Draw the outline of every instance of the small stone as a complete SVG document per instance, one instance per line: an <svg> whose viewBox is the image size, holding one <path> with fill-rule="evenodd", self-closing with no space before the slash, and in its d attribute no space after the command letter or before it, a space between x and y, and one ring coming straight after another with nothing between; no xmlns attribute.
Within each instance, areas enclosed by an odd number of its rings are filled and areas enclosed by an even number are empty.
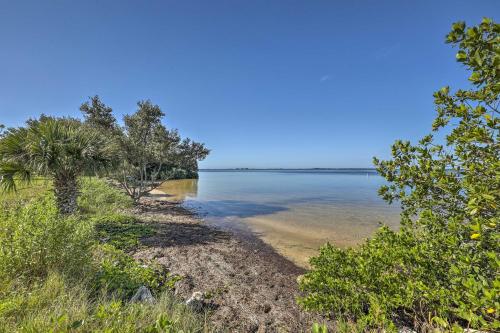
<svg viewBox="0 0 500 333"><path fill-rule="evenodd" d="M186 305L190 307L194 310L198 312L202 311L205 305L205 301L204 296L202 292L197 291L193 293L191 297L186 301Z"/></svg>
<svg viewBox="0 0 500 333"><path fill-rule="evenodd" d="M138 302L153 303L155 300L153 296L148 288L144 286L141 286L130 300L132 302Z"/></svg>

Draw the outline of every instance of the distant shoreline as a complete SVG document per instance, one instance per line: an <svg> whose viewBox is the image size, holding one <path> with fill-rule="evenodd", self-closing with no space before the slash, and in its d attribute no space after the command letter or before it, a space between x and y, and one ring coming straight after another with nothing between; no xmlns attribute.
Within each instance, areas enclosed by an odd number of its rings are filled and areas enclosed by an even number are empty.
<svg viewBox="0 0 500 333"><path fill-rule="evenodd" d="M375 168L203 168L198 171L277 171L275 170L284 171L373 171L377 172Z"/></svg>

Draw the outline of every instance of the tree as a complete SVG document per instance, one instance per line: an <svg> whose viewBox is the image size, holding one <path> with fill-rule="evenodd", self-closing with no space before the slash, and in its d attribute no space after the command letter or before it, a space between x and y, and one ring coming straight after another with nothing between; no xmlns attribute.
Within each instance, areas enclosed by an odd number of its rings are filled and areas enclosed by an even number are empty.
<svg viewBox="0 0 500 333"><path fill-rule="evenodd" d="M186 139L182 140L177 130L168 130L162 123L163 113L158 105L153 105L150 100L139 101L137 110L134 114L124 116L124 128L119 127L112 113L112 109L101 102L100 98L96 95L86 102L79 109L84 113L86 126L99 130L107 139L111 143L116 142L120 148L116 155L120 167L113 171L110 175L120 183L125 190L136 202L144 195L157 187L163 182L173 176L191 177L197 177L198 166L197 162L205 158L210 151L202 144Z"/></svg>
<svg viewBox="0 0 500 333"><path fill-rule="evenodd" d="M137 102L138 108L134 114L124 116L124 132L121 140L123 155L124 156L120 170L115 176L127 192L136 202L144 195L160 185L167 177L161 173L163 168L171 159L180 138L177 131L169 131L162 125L161 120L164 114L158 105L153 105L149 100Z"/></svg>
<svg viewBox="0 0 500 333"><path fill-rule="evenodd" d="M42 116L39 120L29 120L24 127L9 129L0 140L0 184L3 190L11 191L16 189L16 180L27 182L31 181L34 176L43 176L51 178L59 212L63 214L71 214L77 210L78 185L78 176L85 174L93 174L112 166L116 149L97 132L83 126L80 121L73 119Z"/></svg>
<svg viewBox="0 0 500 333"><path fill-rule="evenodd" d="M443 131L446 135L444 145L435 141L431 133L414 145L407 141L397 141L392 147L392 159L385 161L373 159L377 170L389 183L378 191L387 202L399 201L402 207L401 231L396 232L383 228L370 240L357 249L340 250L328 245L322 248L319 256L311 260L313 269L300 284L309 294L300 301L308 309L334 311L341 317L354 318L370 326L382 325L394 328L395 313L411 320L423 330L428 330L430 326L437 326L441 329L460 331L459 324L472 327L496 330L500 328L498 313L500 306L500 284L499 273L500 233L498 204L500 200L500 122L499 118L500 68L500 25L485 18L479 25L467 28L464 22L454 23L446 41L459 47L456 59L472 72L469 79L474 87L468 90L457 90L453 95L446 86L434 94L437 116L432 127L433 132Z"/></svg>
<svg viewBox="0 0 500 333"><path fill-rule="evenodd" d="M489 321L493 321L491 328L499 328L498 316L500 288L499 271L500 236L499 232L500 174L500 136L499 101L500 87L500 25L486 17L479 25L467 28L464 22L454 23L446 41L459 47L456 59L472 72L469 78L473 88L467 90L459 89L453 95L448 87L444 87L434 94L437 116L432 126L432 132L447 131L445 144L435 143L432 134L425 137L416 145L401 141L396 142L392 148L392 159L387 161L374 160L377 169L391 184L380 189L381 196L389 202L398 200L403 207L402 222L405 227L416 231L424 230L428 239L437 234L444 234L443 239L454 245L453 250L454 254L447 267L449 276L455 277L449 288L453 298L452 311L454 315L475 325L485 325Z"/></svg>
<svg viewBox="0 0 500 333"><path fill-rule="evenodd" d="M189 138L185 138L179 145L177 154L176 159L177 165L180 166L186 170L188 174L197 174L198 170L198 162L206 158L210 152L210 150L206 148L204 144L193 141Z"/></svg>
<svg viewBox="0 0 500 333"><path fill-rule="evenodd" d="M114 131L117 127L116 120L112 113L112 109L104 104L100 99L98 95L92 96L94 97L89 97L90 101L84 102L80 107L81 112L83 113L85 118L85 122L91 126L97 127L106 130Z"/></svg>

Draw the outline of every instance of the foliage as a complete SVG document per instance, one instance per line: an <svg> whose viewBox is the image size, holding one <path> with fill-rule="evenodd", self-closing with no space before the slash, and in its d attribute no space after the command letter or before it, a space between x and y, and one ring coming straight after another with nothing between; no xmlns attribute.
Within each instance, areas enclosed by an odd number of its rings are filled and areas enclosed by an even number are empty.
<svg viewBox="0 0 500 333"><path fill-rule="evenodd" d="M180 142L174 154L174 159L175 163L185 170L190 178L198 178L193 176L189 174L192 174L198 170L198 161L205 159L208 155L210 151L201 143L195 142L188 138L186 138Z"/></svg>
<svg viewBox="0 0 500 333"><path fill-rule="evenodd" d="M0 186L7 191L15 190L16 186L15 179L28 182L35 176L50 177L53 181L53 190L55 194L59 211L66 214L75 212L77 207L76 203L78 192L77 177L84 174L98 172L112 165L114 158L114 151L113 146L107 143L102 135L95 131L83 126L78 120L66 118L55 118L43 116L38 120L29 120L25 127L11 128L0 140Z"/></svg>
<svg viewBox="0 0 500 333"><path fill-rule="evenodd" d="M59 275L51 274L46 281L33 286L29 290L23 289L8 290L0 288L0 333L17 332L128 332L204 332L204 318L192 312L169 292L162 293L154 304L128 303L103 295L94 299L87 289L83 288L80 284L71 284Z"/></svg>
<svg viewBox="0 0 500 333"><path fill-rule="evenodd" d="M327 328L325 324L321 325L317 323L314 323L312 326L311 332L314 333L328 333L328 332Z"/></svg>
<svg viewBox="0 0 500 333"><path fill-rule="evenodd" d="M54 197L51 192L41 195L35 200L31 200L27 203L22 200L17 200L8 202L2 201L0 209L0 282L15 279L27 280L31 281L45 278L50 271L57 272L69 277L78 276L89 267L91 254L91 247L94 241L94 234L92 224L73 216L69 217L59 217Z"/></svg>
<svg viewBox="0 0 500 333"><path fill-rule="evenodd" d="M80 111L84 114L85 122L92 127L102 129L100 130L112 131L116 130L116 120L112 113L112 109L104 104L100 99L98 95L88 98L91 100L88 102L84 102L80 107Z"/></svg>
<svg viewBox="0 0 500 333"><path fill-rule="evenodd" d="M131 244L137 244L139 236L153 231L133 227L134 220L119 213L130 204L130 199L117 189L111 187L102 179L93 178L82 180L80 201L85 211L84 215L61 216L57 211L56 202L46 183L36 181L35 194L30 193L29 189L18 191L15 195L3 196L0 201L0 326L0 332L135 332L139 331L156 332L200 332L205 326L204 319L192 312L171 294L171 290L180 277L170 274L164 267L151 263L137 262L123 251L113 247L111 243L126 248ZM156 302L152 304L132 303L128 302L129 297L142 285L148 286L156 296ZM97 245L96 236L105 232L111 244ZM94 230L103 221L112 232ZM113 228L112 223L123 224L131 228Z"/></svg>
<svg viewBox="0 0 500 333"><path fill-rule="evenodd" d="M124 154L125 158L122 165L121 172L117 178L132 198L136 201L143 195L161 184L162 180L160 173L162 167L168 160L171 154L171 149L179 142L180 138L176 131L169 132L161 123L161 118L165 115L158 106L153 104L149 101L140 101L138 104L138 109L136 113L124 117L125 126L123 140Z"/></svg>
<svg viewBox="0 0 500 333"><path fill-rule="evenodd" d="M153 235L154 233L153 229L149 226L138 222L134 217L120 214L109 214L95 217L91 220L95 226L98 240L107 244L111 244L116 248L125 251L129 251L139 246L139 238L146 237Z"/></svg>
<svg viewBox="0 0 500 333"><path fill-rule="evenodd" d="M342 250L327 244L322 248L318 257L311 259L312 270L301 282L301 288L308 293L299 301L308 309L336 315L343 321L353 320L362 327L394 329L399 321L409 321L422 330L434 327L446 330L461 331L461 326L495 330L500 328L498 313L500 309L499 253L500 247L498 203L500 199L500 159L498 110L500 86L500 26L485 18L478 26L467 28L463 22L455 23L446 41L459 46L457 60L473 73L469 79L474 87L469 90L459 90L452 95L447 86L434 94L437 116L433 124L433 131L447 131L445 144L435 143L432 135L425 136L417 145L398 140L392 147L392 159L387 161L374 160L378 171L390 183L380 189L380 195L389 202L399 201L402 207L401 231L396 232L384 228L359 248Z"/></svg>
<svg viewBox="0 0 500 333"><path fill-rule="evenodd" d="M183 171L183 176L190 177L197 177L198 161L203 159L208 155L209 151L203 144L187 139L182 140L177 130L168 130L162 123L163 113L158 105L154 105L149 100L137 102L137 112L124 116L124 127L120 128L112 115L112 109L103 104L97 95L88 102L82 104L81 109L86 118L86 123L92 127L99 128L108 137L111 142L119 142L120 150L118 157L120 166L110 175L119 182L128 195L136 202L144 195L152 190L171 177L173 169ZM182 175L178 171L174 176Z"/></svg>
<svg viewBox="0 0 500 333"><path fill-rule="evenodd" d="M199 178L197 173L187 169L181 168L174 166L170 167L166 166L164 172L166 173L168 180L189 179L195 179Z"/></svg>
<svg viewBox="0 0 500 333"><path fill-rule="evenodd" d="M174 283L178 280L178 277L170 274L160 266L152 264L148 265L139 263L130 256L110 245L105 245L98 246L94 256L99 268L94 281L93 285L96 290L108 290L116 297L123 299L129 299L137 290L141 286L145 285L154 292L158 293L168 288L172 288Z"/></svg>
<svg viewBox="0 0 500 333"><path fill-rule="evenodd" d="M98 215L107 215L119 212L125 209L132 207L132 199L124 193L113 186L106 180L102 178L92 177L84 177L79 180L81 190L78 202L79 207L81 212L85 214Z"/></svg>

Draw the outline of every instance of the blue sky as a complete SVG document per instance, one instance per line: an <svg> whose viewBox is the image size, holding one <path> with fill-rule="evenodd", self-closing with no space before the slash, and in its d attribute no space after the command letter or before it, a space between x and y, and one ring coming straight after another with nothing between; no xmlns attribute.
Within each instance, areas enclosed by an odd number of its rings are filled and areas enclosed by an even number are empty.
<svg viewBox="0 0 500 333"><path fill-rule="evenodd" d="M26 119L40 114L81 116L77 107L90 95L99 94L105 103L112 106L118 118L134 111L138 99L150 99L166 112L165 125L179 129L182 134L204 142L212 149L212 155L200 165L206 168L241 167L370 167L372 156L388 157L391 143L398 138L415 140L427 133L434 115L432 93L444 85L465 87L467 72L454 59L455 50L443 40L453 21L464 20L469 24L477 24L484 15L498 20L500 4L499 0L453 1L179 1L0 1L0 122L10 126L20 126Z"/></svg>

